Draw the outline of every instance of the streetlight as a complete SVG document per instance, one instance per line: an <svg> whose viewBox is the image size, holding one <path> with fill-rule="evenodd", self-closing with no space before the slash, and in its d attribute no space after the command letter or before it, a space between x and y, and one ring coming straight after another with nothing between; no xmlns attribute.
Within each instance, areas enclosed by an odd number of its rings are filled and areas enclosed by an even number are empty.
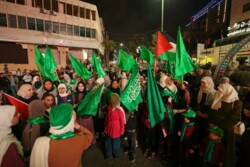
<svg viewBox="0 0 250 167"><path fill-rule="evenodd" d="M120 43L120 47L123 48L121 47L125 47L126 50L129 51L128 47L122 43Z"/></svg>
<svg viewBox="0 0 250 167"><path fill-rule="evenodd" d="M162 0L162 10L161 23L161 31L163 32L164 18L164 0Z"/></svg>

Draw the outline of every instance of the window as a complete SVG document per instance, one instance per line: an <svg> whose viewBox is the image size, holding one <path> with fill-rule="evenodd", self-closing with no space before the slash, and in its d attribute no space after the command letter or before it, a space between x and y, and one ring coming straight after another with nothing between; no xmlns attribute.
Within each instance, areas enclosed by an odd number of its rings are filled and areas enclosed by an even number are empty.
<svg viewBox="0 0 250 167"><path fill-rule="evenodd" d="M89 19L90 19L90 9L86 9L86 18Z"/></svg>
<svg viewBox="0 0 250 167"><path fill-rule="evenodd" d="M16 0L16 3L21 5L25 5L25 0Z"/></svg>
<svg viewBox="0 0 250 167"><path fill-rule="evenodd" d="M37 31L44 31L44 24L43 20L39 19L36 20L37 26Z"/></svg>
<svg viewBox="0 0 250 167"><path fill-rule="evenodd" d="M2 13L0 13L0 26L4 27L8 27L7 26L6 14Z"/></svg>
<svg viewBox="0 0 250 167"><path fill-rule="evenodd" d="M246 12L250 10L250 3L245 4L243 6L242 13Z"/></svg>
<svg viewBox="0 0 250 167"><path fill-rule="evenodd" d="M15 3L15 0L6 0L6 1L11 3Z"/></svg>
<svg viewBox="0 0 250 167"><path fill-rule="evenodd" d="M96 15L95 11L92 10L91 12L92 20L96 20L96 16L95 13Z"/></svg>
<svg viewBox="0 0 250 167"><path fill-rule="evenodd" d="M72 5L70 4L66 4L66 9L67 7L66 12L67 10L66 14L71 15L72 15Z"/></svg>
<svg viewBox="0 0 250 167"><path fill-rule="evenodd" d="M96 30L95 29L91 29L91 38L96 38Z"/></svg>
<svg viewBox="0 0 250 167"><path fill-rule="evenodd" d="M71 25L67 24L67 35L73 35L73 25Z"/></svg>
<svg viewBox="0 0 250 167"><path fill-rule="evenodd" d="M27 20L28 24L28 29L31 30L36 30L35 21L35 19L33 18L29 18L28 16Z"/></svg>
<svg viewBox="0 0 250 167"><path fill-rule="evenodd" d="M42 0L34 0L34 5L33 3L34 7L40 8L43 8L43 5Z"/></svg>
<svg viewBox="0 0 250 167"><path fill-rule="evenodd" d="M74 26L74 36L79 36L79 26Z"/></svg>
<svg viewBox="0 0 250 167"><path fill-rule="evenodd" d="M53 22L53 33L55 33L59 34L59 23L55 22Z"/></svg>
<svg viewBox="0 0 250 167"><path fill-rule="evenodd" d="M26 17L22 16L18 16L18 25L19 29L26 29L27 28L26 23Z"/></svg>
<svg viewBox="0 0 250 167"><path fill-rule="evenodd" d="M52 10L56 12L58 12L58 0L52 0Z"/></svg>
<svg viewBox="0 0 250 167"><path fill-rule="evenodd" d="M72 12L74 12L74 16L78 17L78 12L79 14L78 8L79 10L78 6L73 6L74 11Z"/></svg>
<svg viewBox="0 0 250 167"><path fill-rule="evenodd" d="M81 18L85 18L85 8L80 8L80 16Z"/></svg>
<svg viewBox="0 0 250 167"><path fill-rule="evenodd" d="M46 21L45 19L45 32L52 32L52 26L50 21Z"/></svg>
<svg viewBox="0 0 250 167"><path fill-rule="evenodd" d="M80 35L81 37L85 37L85 27L80 27Z"/></svg>
<svg viewBox="0 0 250 167"><path fill-rule="evenodd" d="M17 22L16 15L8 15L9 27L13 28L17 28Z"/></svg>
<svg viewBox="0 0 250 167"><path fill-rule="evenodd" d="M44 2L44 9L51 10L52 9L51 6L50 0L43 0Z"/></svg>
<svg viewBox="0 0 250 167"><path fill-rule="evenodd" d="M90 28L86 28L86 37L90 38L91 36Z"/></svg>
<svg viewBox="0 0 250 167"><path fill-rule="evenodd" d="M60 24L60 34L62 34L66 35L67 34L66 25L67 24L61 23Z"/></svg>

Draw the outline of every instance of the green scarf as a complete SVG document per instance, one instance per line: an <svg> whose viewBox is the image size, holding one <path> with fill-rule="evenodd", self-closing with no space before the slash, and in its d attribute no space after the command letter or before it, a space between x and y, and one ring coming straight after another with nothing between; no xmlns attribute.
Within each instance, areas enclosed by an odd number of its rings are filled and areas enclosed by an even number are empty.
<svg viewBox="0 0 250 167"><path fill-rule="evenodd" d="M220 140L211 140L210 139L209 144L205 152L204 157L204 161L205 163L209 163L211 161L213 153L214 148L214 144L222 141Z"/></svg>
<svg viewBox="0 0 250 167"><path fill-rule="evenodd" d="M170 123L170 131L173 132L174 128L174 119L173 110L169 107L171 106L167 105L168 115Z"/></svg>
<svg viewBox="0 0 250 167"><path fill-rule="evenodd" d="M48 137L54 140L66 139L72 137L76 135L74 132L68 131L70 132L68 132L58 135L57 135L52 134Z"/></svg>
<svg viewBox="0 0 250 167"><path fill-rule="evenodd" d="M31 119L27 119L26 121L31 124L40 124L50 122L44 117L46 116L40 116L42 117L37 117L32 119L31 117Z"/></svg>
<svg viewBox="0 0 250 167"><path fill-rule="evenodd" d="M178 97L177 97L176 93L175 93L168 88L166 87L167 88L163 90L162 96L168 96L172 97L173 101L176 102L178 101Z"/></svg>
<svg viewBox="0 0 250 167"><path fill-rule="evenodd" d="M182 127L181 138L180 137L180 142L182 142L185 135L186 129L188 126L194 126L194 122L189 122L191 123L184 123Z"/></svg>

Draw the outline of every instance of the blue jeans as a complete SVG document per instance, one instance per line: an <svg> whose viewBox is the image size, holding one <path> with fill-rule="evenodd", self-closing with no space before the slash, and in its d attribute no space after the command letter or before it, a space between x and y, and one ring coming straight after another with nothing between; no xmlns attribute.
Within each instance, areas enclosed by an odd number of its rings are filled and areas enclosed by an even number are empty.
<svg viewBox="0 0 250 167"><path fill-rule="evenodd" d="M120 137L118 138L112 138L108 135L106 135L105 140L105 156L109 157L110 156L113 154L114 157L119 157L120 151Z"/></svg>
<svg viewBox="0 0 250 167"><path fill-rule="evenodd" d="M18 90L17 86L15 85L10 87L11 89L12 94L15 98L17 95L16 94Z"/></svg>

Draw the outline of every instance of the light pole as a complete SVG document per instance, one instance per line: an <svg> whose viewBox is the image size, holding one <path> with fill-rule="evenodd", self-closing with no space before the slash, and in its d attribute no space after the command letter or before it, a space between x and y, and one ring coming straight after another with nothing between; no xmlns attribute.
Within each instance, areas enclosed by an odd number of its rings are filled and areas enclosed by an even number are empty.
<svg viewBox="0 0 250 167"><path fill-rule="evenodd" d="M161 31L163 32L164 18L164 0L162 0L162 10L161 23Z"/></svg>
<svg viewBox="0 0 250 167"><path fill-rule="evenodd" d="M128 51L129 51L128 47L122 43L120 43L120 47L122 48L123 47Z"/></svg>

